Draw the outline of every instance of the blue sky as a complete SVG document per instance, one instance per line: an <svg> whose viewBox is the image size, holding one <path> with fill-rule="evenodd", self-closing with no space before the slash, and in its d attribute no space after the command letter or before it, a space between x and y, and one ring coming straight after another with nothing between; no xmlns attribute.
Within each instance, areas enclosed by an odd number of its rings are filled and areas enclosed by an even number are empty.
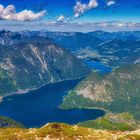
<svg viewBox="0 0 140 140"><path fill-rule="evenodd" d="M43 24L42 27L47 29L48 25L52 25L52 28L57 27L61 28L68 25L72 28L76 24L80 25L83 24L83 26L88 23L95 25L95 23L105 23L102 25L106 26L104 24L108 22L107 28L109 26L114 30L112 26L112 21L116 21L117 28L121 26L121 30L126 30L126 26L130 28L131 27L131 31L135 29L129 25L137 26L135 28L136 30L140 29L138 28L140 21L140 0L80 0L45 0L0 0L0 25L1 25L0 29L2 28L6 28L6 26L9 28L13 28L18 29L18 25L24 26L23 27L23 29L27 27L31 28L33 24L38 29L41 24ZM120 25L124 22L124 26ZM78 28L78 26L77 26L73 28ZM115 26L114 23L113 26ZM135 23L136 25L133 24Z"/></svg>

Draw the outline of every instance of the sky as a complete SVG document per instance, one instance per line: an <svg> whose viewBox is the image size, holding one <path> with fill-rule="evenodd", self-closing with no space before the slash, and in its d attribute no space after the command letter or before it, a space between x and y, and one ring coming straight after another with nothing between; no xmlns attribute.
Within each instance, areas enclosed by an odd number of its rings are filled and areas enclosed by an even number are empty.
<svg viewBox="0 0 140 140"><path fill-rule="evenodd" d="M39 0L0 0L0 29L15 30L40 30L63 31L81 31L85 32L97 30L117 31L130 30L140 30L140 0Z"/></svg>

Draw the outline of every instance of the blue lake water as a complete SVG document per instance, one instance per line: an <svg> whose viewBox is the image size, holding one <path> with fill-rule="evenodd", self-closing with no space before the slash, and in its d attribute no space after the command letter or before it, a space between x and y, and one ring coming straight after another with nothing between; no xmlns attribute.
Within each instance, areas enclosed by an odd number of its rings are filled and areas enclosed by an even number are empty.
<svg viewBox="0 0 140 140"><path fill-rule="evenodd" d="M10 117L15 120L20 122L27 127L39 127L47 123L52 122L62 122L70 124L76 124L76 123L97 118L104 115L104 111L98 110L90 110L80 109L64 110L58 109L58 106L62 103L63 95L67 95L68 91L73 89L78 83L81 80L70 80L72 81L68 81L52 84L50 84L40 88L40 89L33 91L23 95L15 95L7 97L6 96L1 104L0 102L0 115Z"/></svg>
<svg viewBox="0 0 140 140"><path fill-rule="evenodd" d="M84 63L92 70L96 70L100 72L98 73L107 73L112 71L112 68L106 66L100 62L88 60L84 60Z"/></svg>

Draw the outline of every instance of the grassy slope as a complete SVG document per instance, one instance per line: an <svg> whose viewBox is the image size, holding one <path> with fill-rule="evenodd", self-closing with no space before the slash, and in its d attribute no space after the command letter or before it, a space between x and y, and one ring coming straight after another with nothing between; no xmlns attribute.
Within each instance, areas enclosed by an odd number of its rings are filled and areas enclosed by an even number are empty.
<svg viewBox="0 0 140 140"><path fill-rule="evenodd" d="M78 140L76 139L83 140L128 140L128 138L132 139L133 140L139 140L140 138L140 130L129 132L114 131L100 130L96 130L82 127L76 126L69 126L71 125L52 123L54 124L49 124L41 128L37 129L30 129L14 128L0 129L0 139L5 140L21 139L28 140L33 140L37 139L40 140L44 140L45 137L46 139L47 140L57 140L55 139L64 140Z"/></svg>
<svg viewBox="0 0 140 140"><path fill-rule="evenodd" d="M1 86L0 91L0 96L4 96L7 94L5 93L14 92L18 90L18 87L15 85L13 80L11 79L10 78L7 73L7 72L3 70L0 68L0 88Z"/></svg>
<svg viewBox="0 0 140 140"><path fill-rule="evenodd" d="M25 127L21 124L7 117L1 116L0 117L0 128L22 128Z"/></svg>
<svg viewBox="0 0 140 140"><path fill-rule="evenodd" d="M133 115L132 115L128 113L123 113L121 114L108 114L103 117L99 118L95 120L93 120L82 122L78 124L79 126L88 127L96 129L112 130L128 131L129 129L129 131L131 130L135 130L140 127L138 126L140 123L140 122L139 122L135 120L134 121Z"/></svg>

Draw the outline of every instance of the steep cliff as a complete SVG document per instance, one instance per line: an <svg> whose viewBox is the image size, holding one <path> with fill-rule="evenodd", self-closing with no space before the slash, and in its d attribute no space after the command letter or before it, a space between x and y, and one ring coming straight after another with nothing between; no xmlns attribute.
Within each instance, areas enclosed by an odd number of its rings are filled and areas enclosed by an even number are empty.
<svg viewBox="0 0 140 140"><path fill-rule="evenodd" d="M79 60L73 55L71 54L66 50L56 45L47 38L43 38L38 36L34 36L30 37L26 36L22 36L19 34L17 34L9 32L4 32L2 37L2 35L1 34L0 51L0 95L1 97L7 95L13 94L13 92L16 92L21 93L30 89L36 88L43 85L44 84L57 82L65 80L76 79L81 78L85 76L89 73L89 69Z"/></svg>

